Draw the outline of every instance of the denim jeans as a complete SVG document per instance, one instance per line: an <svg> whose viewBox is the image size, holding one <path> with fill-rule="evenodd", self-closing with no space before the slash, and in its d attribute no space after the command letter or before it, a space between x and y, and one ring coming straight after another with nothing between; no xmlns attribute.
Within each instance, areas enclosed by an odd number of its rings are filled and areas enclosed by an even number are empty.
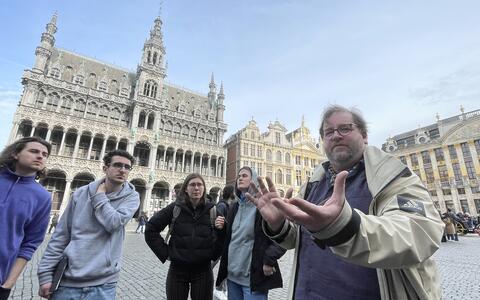
<svg viewBox="0 0 480 300"><path fill-rule="evenodd" d="M50 299L53 300L103 300L103 299L110 300L114 300L116 293L116 283L107 283L102 285L96 286L79 288L71 287L60 286L57 291L55 291L53 295Z"/></svg>
<svg viewBox="0 0 480 300"><path fill-rule="evenodd" d="M252 292L250 288L251 287L241 285L229 280L227 280L228 299L231 300L264 300L268 299L268 293L256 292Z"/></svg>

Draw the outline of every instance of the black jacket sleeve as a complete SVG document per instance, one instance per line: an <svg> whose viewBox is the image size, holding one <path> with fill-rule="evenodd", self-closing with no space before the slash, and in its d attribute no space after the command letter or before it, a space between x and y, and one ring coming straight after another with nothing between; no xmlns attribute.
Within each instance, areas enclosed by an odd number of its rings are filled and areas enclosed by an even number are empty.
<svg viewBox="0 0 480 300"><path fill-rule="evenodd" d="M265 265L274 266L277 260L285 254L287 250L281 247L273 241L267 248L265 251L265 256L264 254L263 262Z"/></svg>
<svg viewBox="0 0 480 300"><path fill-rule="evenodd" d="M169 255L168 246L165 242L164 238L159 234L164 230L166 226L170 225L173 215L173 210L176 203L173 203L158 212L152 217L148 221L146 224L145 233L145 240L147 244L154 253L160 260L163 264L166 261Z"/></svg>

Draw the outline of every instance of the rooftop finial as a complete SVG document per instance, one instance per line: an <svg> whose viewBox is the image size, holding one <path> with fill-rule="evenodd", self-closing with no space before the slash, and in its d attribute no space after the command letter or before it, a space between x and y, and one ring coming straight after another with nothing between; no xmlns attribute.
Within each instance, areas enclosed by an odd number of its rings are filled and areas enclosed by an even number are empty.
<svg viewBox="0 0 480 300"><path fill-rule="evenodd" d="M224 95L223 81L221 81L220 92L219 93L220 95Z"/></svg>
<svg viewBox="0 0 480 300"><path fill-rule="evenodd" d="M50 23L54 24L55 26L57 22L57 20L58 15L57 11L55 11L51 19Z"/></svg>
<svg viewBox="0 0 480 300"><path fill-rule="evenodd" d="M214 74L212 71L211 78L211 82L209 83L214 84Z"/></svg>
<svg viewBox="0 0 480 300"><path fill-rule="evenodd" d="M438 123L439 120L440 122L440 116L438 112L437 112L435 116Z"/></svg>
<svg viewBox="0 0 480 300"><path fill-rule="evenodd" d="M460 105L460 110L463 115L465 111L463 105Z"/></svg>

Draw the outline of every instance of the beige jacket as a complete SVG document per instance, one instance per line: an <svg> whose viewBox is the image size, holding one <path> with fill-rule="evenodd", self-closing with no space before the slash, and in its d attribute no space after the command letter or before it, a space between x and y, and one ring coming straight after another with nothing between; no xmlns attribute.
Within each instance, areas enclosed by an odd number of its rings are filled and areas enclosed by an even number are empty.
<svg viewBox="0 0 480 300"><path fill-rule="evenodd" d="M378 277L381 296L382 300L397 299L442 299L438 273L435 262L431 257L439 247L444 226L428 193L418 177L413 172L405 172L406 167L399 160L375 147L367 146L364 153L365 170L369 189L373 198L369 208L369 214L365 215L360 211L354 210L360 217L360 228L348 242L330 248L333 253L354 264L376 268ZM295 248L294 265L293 271L296 267L299 242L297 238L299 227L287 221L278 235L269 236L287 250ZM346 200L344 206L336 220L326 228L312 235L319 240L324 240L335 236L351 221L352 209ZM318 166L309 182L319 181L324 175L324 167ZM294 271L291 276L288 299L293 299L294 288L296 280ZM303 199L306 183L300 191L299 197ZM275 239L286 234L282 242Z"/></svg>

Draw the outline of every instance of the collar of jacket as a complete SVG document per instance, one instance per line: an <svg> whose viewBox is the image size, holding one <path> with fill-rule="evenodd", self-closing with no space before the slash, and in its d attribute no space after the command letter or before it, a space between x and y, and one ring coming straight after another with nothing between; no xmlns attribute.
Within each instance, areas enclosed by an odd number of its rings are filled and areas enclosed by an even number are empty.
<svg viewBox="0 0 480 300"><path fill-rule="evenodd" d="M368 186L373 198L375 198L383 189L387 185L407 168L402 162L391 155L383 151L376 147L367 145L364 150L363 157ZM320 164L315 170L310 180L310 182L320 181L325 175L325 170L323 164Z"/></svg>

